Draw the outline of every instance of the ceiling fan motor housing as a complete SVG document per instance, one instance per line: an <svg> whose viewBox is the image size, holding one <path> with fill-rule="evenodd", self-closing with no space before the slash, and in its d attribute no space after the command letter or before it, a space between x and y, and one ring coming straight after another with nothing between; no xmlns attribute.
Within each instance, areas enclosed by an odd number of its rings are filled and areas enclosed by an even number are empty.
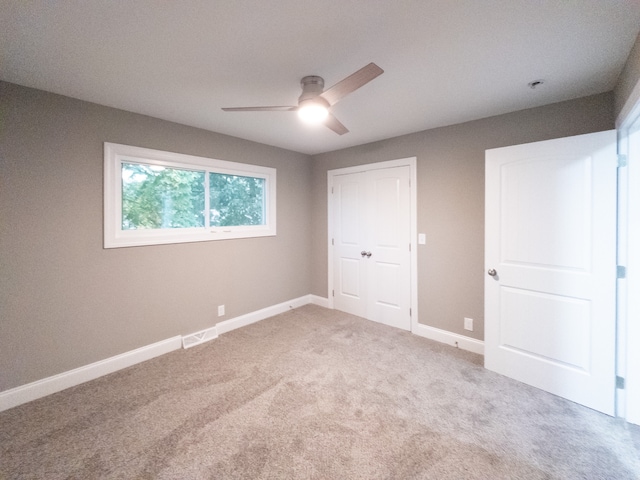
<svg viewBox="0 0 640 480"><path fill-rule="evenodd" d="M327 107L329 106L328 102L321 97L324 87L324 81L322 77L316 76L306 76L302 78L300 83L303 91L298 100L300 106L302 106L303 102L313 99L315 103L323 103Z"/></svg>
<svg viewBox="0 0 640 480"><path fill-rule="evenodd" d="M302 89L302 93L299 98L297 106L234 107L221 108L225 111L243 111L247 112L266 111L297 111L299 116L304 120L314 123L321 123L339 135L350 132L336 117L329 112L330 108L343 98L372 80L384 72L381 68L374 63L370 63L332 86L324 92L324 78L314 75L303 77L300 82Z"/></svg>

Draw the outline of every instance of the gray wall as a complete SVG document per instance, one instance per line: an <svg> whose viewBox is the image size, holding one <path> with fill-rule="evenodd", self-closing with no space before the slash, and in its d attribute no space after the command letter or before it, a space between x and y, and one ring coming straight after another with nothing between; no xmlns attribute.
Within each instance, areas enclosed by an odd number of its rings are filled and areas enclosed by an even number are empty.
<svg viewBox="0 0 640 480"><path fill-rule="evenodd" d="M214 325L218 321L216 305L225 304L228 319L310 293L310 266L309 262L311 161L308 156L10 84L0 82L0 328L0 391L15 387L177 335L191 333ZM103 250L103 144L107 141L277 168L277 237Z"/></svg>
<svg viewBox="0 0 640 480"><path fill-rule="evenodd" d="M639 34L632 49L621 73L614 91L615 97L615 115L617 119L625 106L633 90L640 81L640 34ZM632 108L631 105L627 107ZM628 114L630 112L624 112Z"/></svg>
<svg viewBox="0 0 640 480"><path fill-rule="evenodd" d="M414 156L417 160L418 232L426 234L427 244L418 246L418 303L420 323L483 340L484 320L483 285L484 271L484 150L492 148L611 129L614 125L612 92L442 128L425 131L370 144L319 155L313 157L313 186L312 193L313 225L311 253L313 259L312 294L327 297L327 170ZM463 330L463 317L475 319L474 333Z"/></svg>
<svg viewBox="0 0 640 480"><path fill-rule="evenodd" d="M461 319L466 316L476 319L474 337L483 339L484 149L613 128L613 93L605 94L418 133L313 157L18 86L0 82L0 311L0 391L59 373L161 340L210 327L218 321L216 305L225 304L228 319L310 293L327 297L326 204L327 170L412 156L418 157L418 231L427 233L427 244L418 250L419 322L465 335ZM278 237L104 250L102 217L103 145L105 141L274 167L278 170Z"/></svg>

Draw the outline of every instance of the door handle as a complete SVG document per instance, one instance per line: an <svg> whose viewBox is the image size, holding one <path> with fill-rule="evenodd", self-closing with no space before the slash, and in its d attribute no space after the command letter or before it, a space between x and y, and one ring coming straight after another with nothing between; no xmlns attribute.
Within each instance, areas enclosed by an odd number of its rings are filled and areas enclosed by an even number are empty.
<svg viewBox="0 0 640 480"><path fill-rule="evenodd" d="M368 259L369 258L373 255L372 254L371 252L363 251L365 250L361 251L361 255L364 259L365 255Z"/></svg>
<svg viewBox="0 0 640 480"><path fill-rule="evenodd" d="M487 274L493 277L497 275L497 271L494 269L489 269L487 273L489 273Z"/></svg>

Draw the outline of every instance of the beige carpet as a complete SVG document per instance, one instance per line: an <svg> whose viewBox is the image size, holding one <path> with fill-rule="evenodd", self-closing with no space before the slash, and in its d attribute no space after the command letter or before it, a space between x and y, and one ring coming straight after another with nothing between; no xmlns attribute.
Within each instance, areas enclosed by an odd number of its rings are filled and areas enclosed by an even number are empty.
<svg viewBox="0 0 640 480"><path fill-rule="evenodd" d="M309 305L227 334L205 345L175 352L0 414L0 479L230 479L640 479L640 429L482 369L482 357L346 314Z"/></svg>

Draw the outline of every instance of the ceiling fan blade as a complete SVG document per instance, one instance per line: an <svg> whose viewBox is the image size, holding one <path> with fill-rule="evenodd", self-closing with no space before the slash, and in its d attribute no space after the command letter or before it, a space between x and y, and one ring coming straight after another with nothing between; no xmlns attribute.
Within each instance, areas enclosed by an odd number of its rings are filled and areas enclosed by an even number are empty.
<svg viewBox="0 0 640 480"><path fill-rule="evenodd" d="M299 108L296 106L266 106L262 107L226 107L221 109L224 111L234 111L238 112L245 111L294 111Z"/></svg>
<svg viewBox="0 0 640 480"><path fill-rule="evenodd" d="M326 100L331 106L348 94L356 90L380 75L384 72L381 68L374 63L371 63L364 67L337 83L319 95Z"/></svg>
<svg viewBox="0 0 640 480"><path fill-rule="evenodd" d="M349 132L349 130L331 113L329 113L324 123L327 127L339 135L342 135Z"/></svg>

